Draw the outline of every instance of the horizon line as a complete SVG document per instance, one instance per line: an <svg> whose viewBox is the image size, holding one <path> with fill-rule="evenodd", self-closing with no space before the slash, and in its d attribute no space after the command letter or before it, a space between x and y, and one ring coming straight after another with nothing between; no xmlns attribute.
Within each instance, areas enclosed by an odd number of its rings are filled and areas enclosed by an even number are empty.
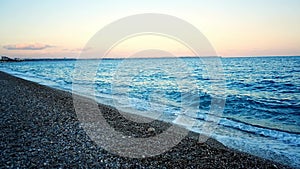
<svg viewBox="0 0 300 169"><path fill-rule="evenodd" d="M32 60L89 60L108 59L158 59L177 58L247 58L266 57L300 57L300 55L261 55L243 56L177 56L179 57L174 56L170 56L154 57L107 57L99 58L95 57L87 58L69 57L44 57L46 58L40 57L25 58L15 57L10 57L6 55L1 55L1 57L8 57L13 59Z"/></svg>

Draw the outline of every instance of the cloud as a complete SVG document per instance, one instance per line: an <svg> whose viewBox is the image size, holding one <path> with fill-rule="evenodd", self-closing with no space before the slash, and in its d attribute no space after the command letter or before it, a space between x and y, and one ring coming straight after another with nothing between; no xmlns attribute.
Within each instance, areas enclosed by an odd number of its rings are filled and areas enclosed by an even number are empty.
<svg viewBox="0 0 300 169"><path fill-rule="evenodd" d="M44 44L37 43L33 44L16 44L6 45L2 47L6 49L9 50L42 50L48 48L54 47L55 46Z"/></svg>

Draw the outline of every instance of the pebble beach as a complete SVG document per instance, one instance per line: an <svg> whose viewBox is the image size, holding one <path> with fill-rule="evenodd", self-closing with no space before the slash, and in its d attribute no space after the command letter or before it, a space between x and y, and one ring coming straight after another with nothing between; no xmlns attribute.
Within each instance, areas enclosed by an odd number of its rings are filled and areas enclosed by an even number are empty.
<svg viewBox="0 0 300 169"><path fill-rule="evenodd" d="M198 142L199 134L189 131L187 135L175 146L163 153L152 157L138 158L123 157L108 151L93 141L82 127L75 111L72 93L52 88L12 76L4 72L0 72L0 112L1 116L0 121L0 168L291 168L281 164L228 148L210 137L206 142ZM135 123L125 118L114 108L106 105L98 104L98 106L106 120L112 127L128 136L141 138L152 137L165 131L171 124L160 121L154 121L150 123ZM77 95L77 102L82 98L83 103L88 104L89 99Z"/></svg>

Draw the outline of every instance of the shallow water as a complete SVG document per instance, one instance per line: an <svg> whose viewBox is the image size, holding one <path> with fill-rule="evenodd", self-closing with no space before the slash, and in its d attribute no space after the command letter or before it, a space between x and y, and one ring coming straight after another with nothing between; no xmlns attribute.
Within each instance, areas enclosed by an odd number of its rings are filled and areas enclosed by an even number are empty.
<svg viewBox="0 0 300 169"><path fill-rule="evenodd" d="M249 57L245 58L220 58L222 71L216 72L223 80L225 88L219 89L209 71L212 65L207 65L206 58L172 58L150 59L120 59L86 60L34 61L10 63L0 63L0 69L13 75L53 87L74 92L90 97L95 93L95 99L101 103L112 105L120 109L129 111L143 115L158 118L180 124L194 131L210 135L226 145L236 149L298 167L300 166L300 64L300 57ZM212 99L221 95L227 100L222 114L211 112ZM217 127L212 130L203 129L203 123L216 124ZM192 119L193 125L181 123L179 116L188 119Z"/></svg>

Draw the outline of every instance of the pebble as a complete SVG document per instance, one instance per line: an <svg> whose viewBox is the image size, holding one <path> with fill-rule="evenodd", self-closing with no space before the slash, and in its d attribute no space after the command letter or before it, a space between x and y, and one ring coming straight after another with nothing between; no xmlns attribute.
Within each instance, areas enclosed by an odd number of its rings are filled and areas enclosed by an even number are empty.
<svg viewBox="0 0 300 169"><path fill-rule="evenodd" d="M151 127L149 127L147 131L150 132L154 132L155 130L155 128Z"/></svg>

